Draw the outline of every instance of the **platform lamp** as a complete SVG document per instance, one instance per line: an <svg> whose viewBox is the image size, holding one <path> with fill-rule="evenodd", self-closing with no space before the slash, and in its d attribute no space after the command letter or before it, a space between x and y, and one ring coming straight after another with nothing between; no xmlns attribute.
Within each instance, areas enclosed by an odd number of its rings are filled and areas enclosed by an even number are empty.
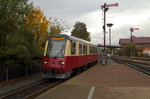
<svg viewBox="0 0 150 99"><path fill-rule="evenodd" d="M109 44L110 50L110 54L112 54L111 45L111 27L114 25L112 23L108 23L107 26L108 28L109 26Z"/></svg>
<svg viewBox="0 0 150 99"><path fill-rule="evenodd" d="M110 62L107 64L111 65L111 57L112 53L111 46L111 27L114 25L112 23L108 23L107 26L108 28L109 26L109 45L110 49L109 60L108 62Z"/></svg>

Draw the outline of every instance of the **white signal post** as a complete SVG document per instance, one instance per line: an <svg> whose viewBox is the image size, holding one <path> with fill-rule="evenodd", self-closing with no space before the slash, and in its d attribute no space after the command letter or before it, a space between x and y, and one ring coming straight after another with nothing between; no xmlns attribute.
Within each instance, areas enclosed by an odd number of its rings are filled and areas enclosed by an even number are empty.
<svg viewBox="0 0 150 99"><path fill-rule="evenodd" d="M105 29L106 25L106 13L110 6L111 7L116 7L120 5L118 3L112 4L108 4L104 3L104 5L101 5L101 7L104 12L104 20L103 25L104 39L104 50L103 55L104 53L103 58L102 64L107 64L106 52L105 45L106 47L105 43L106 41L105 40L106 36L105 32L106 34L106 27Z"/></svg>
<svg viewBox="0 0 150 99"><path fill-rule="evenodd" d="M133 52L132 42L133 44L132 36L132 32L135 30L139 30L139 28L131 28L133 27L130 28L131 34L131 38L130 36L131 42L130 46L131 48L131 58L130 56L132 62L132 58L133 54L132 56Z"/></svg>

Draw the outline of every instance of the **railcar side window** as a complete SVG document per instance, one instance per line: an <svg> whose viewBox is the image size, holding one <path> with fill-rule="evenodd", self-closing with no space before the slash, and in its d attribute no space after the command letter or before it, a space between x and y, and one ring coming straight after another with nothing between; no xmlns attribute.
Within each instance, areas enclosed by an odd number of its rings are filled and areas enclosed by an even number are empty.
<svg viewBox="0 0 150 99"><path fill-rule="evenodd" d="M93 47L93 53L97 53L97 51L98 51L96 47Z"/></svg>
<svg viewBox="0 0 150 99"><path fill-rule="evenodd" d="M94 47L92 47L92 55L94 52Z"/></svg>
<svg viewBox="0 0 150 99"><path fill-rule="evenodd" d="M92 47L90 45L90 54L92 54Z"/></svg>
<svg viewBox="0 0 150 99"><path fill-rule="evenodd" d="M87 54L87 46L85 45L83 45L83 54Z"/></svg>
<svg viewBox="0 0 150 99"><path fill-rule="evenodd" d="M95 46L95 53L98 53L98 50Z"/></svg>
<svg viewBox="0 0 150 99"><path fill-rule="evenodd" d="M82 53L83 48L82 50L82 44L79 44L79 54L83 54Z"/></svg>
<svg viewBox="0 0 150 99"><path fill-rule="evenodd" d="M85 54L87 54L87 46L85 44Z"/></svg>
<svg viewBox="0 0 150 99"><path fill-rule="evenodd" d="M98 49L96 47L90 46L90 54L93 54L98 52Z"/></svg>
<svg viewBox="0 0 150 99"><path fill-rule="evenodd" d="M75 55L76 53L76 44L77 43L73 42L71 44L71 55Z"/></svg>
<svg viewBox="0 0 150 99"><path fill-rule="evenodd" d="M85 45L83 45L83 54L85 54Z"/></svg>

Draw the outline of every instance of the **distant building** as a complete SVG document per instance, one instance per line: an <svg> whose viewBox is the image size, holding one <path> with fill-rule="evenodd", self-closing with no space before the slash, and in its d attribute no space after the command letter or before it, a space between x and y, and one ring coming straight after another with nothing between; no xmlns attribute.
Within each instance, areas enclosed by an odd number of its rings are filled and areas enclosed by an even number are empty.
<svg viewBox="0 0 150 99"><path fill-rule="evenodd" d="M138 37L132 36L132 42L134 43L138 46L143 49L143 54L147 54L150 55L150 37ZM119 42L120 46L122 46L126 45L126 44L131 42L131 38L123 38L125 39L120 39Z"/></svg>

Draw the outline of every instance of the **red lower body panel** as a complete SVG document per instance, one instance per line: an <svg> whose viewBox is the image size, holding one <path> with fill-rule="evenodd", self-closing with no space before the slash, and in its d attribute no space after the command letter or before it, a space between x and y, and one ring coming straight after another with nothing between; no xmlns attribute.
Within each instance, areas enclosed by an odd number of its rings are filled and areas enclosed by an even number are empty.
<svg viewBox="0 0 150 99"><path fill-rule="evenodd" d="M81 66L86 66L91 63L97 61L98 61L98 55L96 54L92 54L94 55L89 55L73 56L66 56L62 58L56 57L58 58L44 57L43 60L43 72L47 73L45 72L47 71L57 74L64 74L70 72L75 68L77 68Z"/></svg>

